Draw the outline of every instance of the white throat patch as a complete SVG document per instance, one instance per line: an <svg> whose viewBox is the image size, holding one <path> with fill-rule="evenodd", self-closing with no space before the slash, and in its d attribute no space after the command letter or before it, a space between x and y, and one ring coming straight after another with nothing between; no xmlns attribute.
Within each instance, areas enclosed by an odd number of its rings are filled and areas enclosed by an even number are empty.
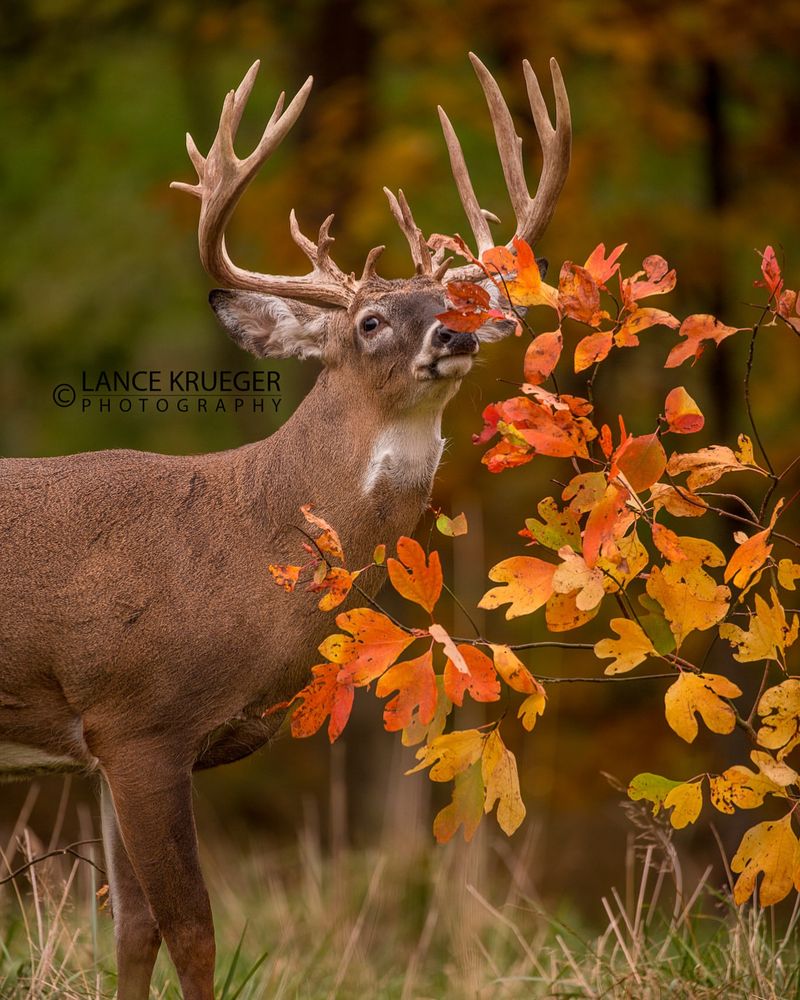
<svg viewBox="0 0 800 1000"><path fill-rule="evenodd" d="M397 488L429 488L440 461L445 442L441 435L441 413L427 413L398 420L383 428L374 440L362 486L363 495L369 494L384 477L390 478Z"/></svg>

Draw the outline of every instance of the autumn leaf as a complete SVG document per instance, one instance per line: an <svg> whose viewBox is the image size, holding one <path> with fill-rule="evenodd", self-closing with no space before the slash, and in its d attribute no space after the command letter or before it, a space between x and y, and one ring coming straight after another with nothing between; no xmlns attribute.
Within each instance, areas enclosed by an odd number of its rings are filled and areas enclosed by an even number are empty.
<svg viewBox="0 0 800 1000"><path fill-rule="evenodd" d="M726 587L718 584L696 563L690 559L660 567L652 567L646 586L647 593L660 604L671 626L677 645L681 645L688 634L694 630L706 630L721 622L728 609L731 591Z"/></svg>
<svg viewBox="0 0 800 1000"><path fill-rule="evenodd" d="M610 483L601 498L590 511L584 530L583 541L583 556L588 566L593 568L605 544L614 539L626 510L628 490L614 483Z"/></svg>
<svg viewBox="0 0 800 1000"><path fill-rule="evenodd" d="M656 483L650 489L650 497L655 514L662 508L672 515L680 517L701 517L708 511L708 503L701 497L684 488L679 489L670 484Z"/></svg>
<svg viewBox="0 0 800 1000"><path fill-rule="evenodd" d="M643 270L637 272L629 278L620 280L622 298L626 307L630 308L639 300L646 297L668 293L675 287L676 279L676 270L669 270L667 261L659 255L649 255L643 262Z"/></svg>
<svg viewBox="0 0 800 1000"><path fill-rule="evenodd" d="M668 792L663 801L664 809L671 809L670 822L673 828L681 829L696 821L700 814L703 802L702 789L702 781L692 781L679 784Z"/></svg>
<svg viewBox="0 0 800 1000"><path fill-rule="evenodd" d="M355 580L358 576L360 571L350 572L342 567L330 567L320 582L314 582L309 585L308 590L313 592L326 591L318 604L319 609L323 611L329 611L340 605L347 597Z"/></svg>
<svg viewBox="0 0 800 1000"><path fill-rule="evenodd" d="M397 554L400 561L392 558L387 558L387 567L390 580L396 591L406 599L418 604L431 614L441 594L443 583L441 566L438 552L432 551L427 559L421 545L413 539L401 535L397 542Z"/></svg>
<svg viewBox="0 0 800 1000"><path fill-rule="evenodd" d="M314 540L320 551L327 555L344 562L344 554L340 537L327 521L311 513L313 504L304 504L300 508L307 522L320 529L322 533Z"/></svg>
<svg viewBox="0 0 800 1000"><path fill-rule="evenodd" d="M576 346L573 363L575 372L579 373L592 365L602 361L607 357L613 347L613 331L598 331L581 339Z"/></svg>
<svg viewBox="0 0 800 1000"><path fill-rule="evenodd" d="M721 675L705 673L692 673L684 671L665 693L665 713L668 724L678 735L689 743L693 742L699 732L695 714L700 715L706 725L712 732L723 734L731 733L735 726L735 714L733 708L721 699L739 697L743 692L727 678Z"/></svg>
<svg viewBox="0 0 800 1000"><path fill-rule="evenodd" d="M601 472L579 473L565 486L561 498L569 503L569 508L574 514L579 515L592 510L604 496L608 488L608 484L605 474Z"/></svg>
<svg viewBox="0 0 800 1000"><path fill-rule="evenodd" d="M637 493L647 490L659 480L666 467L666 455L656 433L634 437L628 437L612 455L612 472L608 475L612 478L617 470L623 474L628 485Z"/></svg>
<svg viewBox="0 0 800 1000"><path fill-rule="evenodd" d="M614 344L621 348L630 348L640 345L638 333L657 325L666 326L674 329L680 327L680 322L669 312L649 307L637 307L626 315L621 326L614 335Z"/></svg>
<svg viewBox="0 0 800 1000"><path fill-rule="evenodd" d="M420 763L404 773L411 774L430 766L429 776L431 780L439 782L449 781L475 763L481 756L486 738L484 733L476 729L458 730L439 736L417 751L416 758Z"/></svg>
<svg viewBox="0 0 800 1000"><path fill-rule="evenodd" d="M780 269L773 246L767 245L761 257L761 269L763 280L754 282L754 287L764 287L769 292L770 300L780 295L784 284Z"/></svg>
<svg viewBox="0 0 800 1000"><path fill-rule="evenodd" d="M605 594L604 583L605 578L601 569L597 567L589 567L583 557L569 546L565 546L557 552L562 561L553 575L552 582L553 589L556 593L573 594L577 608L582 611L589 611L598 606Z"/></svg>
<svg viewBox="0 0 800 1000"><path fill-rule="evenodd" d="M665 406L665 416L669 430L675 433L682 434L694 433L702 429L705 422L704 417L696 403L683 386L680 386L672 389L666 397Z"/></svg>
<svg viewBox="0 0 800 1000"><path fill-rule="evenodd" d="M469 674L469 667L461 652L443 626L434 623L429 626L428 631L429 635L438 643L442 646L445 654L459 672L465 674Z"/></svg>
<svg viewBox="0 0 800 1000"><path fill-rule="evenodd" d="M777 572L778 582L782 588L792 591L796 590L795 583L800 577L800 565L787 558L784 558L778 561Z"/></svg>
<svg viewBox="0 0 800 1000"><path fill-rule="evenodd" d="M486 792L484 810L488 814L497 802L497 822L506 835L511 836L523 821L526 811L520 795L519 784L515 755L506 748L498 730L494 729L487 738L482 759L482 774Z"/></svg>
<svg viewBox="0 0 800 1000"><path fill-rule="evenodd" d="M568 509L560 510L553 497L546 497L537 504L537 509L541 522L533 518L526 519L525 523L527 536L547 548L556 551L567 545L578 550L581 544L581 533L579 523L575 515Z"/></svg>
<svg viewBox="0 0 800 1000"><path fill-rule="evenodd" d="M512 241L516 256L516 277L505 284L505 293L515 306L524 306L546 305L558 309L558 290L542 282L539 265L530 246L523 240L515 236Z"/></svg>
<svg viewBox="0 0 800 1000"><path fill-rule="evenodd" d="M617 639L605 638L596 643L594 647L595 656L600 659L613 658L613 662L605 667L604 674L609 675L630 671L643 662L650 655L656 655L656 651L651 641L637 622L626 618L613 618L610 622L611 629L620 637Z"/></svg>
<svg viewBox="0 0 800 1000"><path fill-rule="evenodd" d="M621 590L625 590L649 563L650 556L634 530L620 538L616 538L606 549L605 554L598 558L596 567L603 572L604 588L607 593L617 593Z"/></svg>
<svg viewBox="0 0 800 1000"><path fill-rule="evenodd" d="M780 762L800 743L800 679L790 678L766 690L759 700L757 712L762 721L756 735L758 744L767 749L778 751L777 757Z"/></svg>
<svg viewBox="0 0 800 1000"><path fill-rule="evenodd" d="M585 262L584 267L598 285L603 286L619 269L618 259L627 247L627 243L619 245L605 257L605 243L600 243L592 252Z"/></svg>
<svg viewBox="0 0 800 1000"><path fill-rule="evenodd" d="M591 273L586 269L567 260L562 266L559 278L558 299L558 306L561 313L579 322L596 327L604 318L608 318L608 313L600 309L600 290Z"/></svg>
<svg viewBox="0 0 800 1000"><path fill-rule="evenodd" d="M483 816L485 794L481 760L476 762L455 777L452 801L436 814L433 825L434 837L438 843L446 843L453 837L459 827L463 827L465 841L470 842Z"/></svg>
<svg viewBox="0 0 800 1000"><path fill-rule="evenodd" d="M507 645L492 644L490 647L492 651L495 670L509 687L516 691L527 694L543 690L540 685L522 662Z"/></svg>
<svg viewBox="0 0 800 1000"><path fill-rule="evenodd" d="M687 554L681 545L678 535L673 531L654 521L651 526L653 541L659 551L664 557L673 562L680 561L687 558Z"/></svg>
<svg viewBox="0 0 800 1000"><path fill-rule="evenodd" d="M480 650L469 644L458 644L457 649L468 668L468 672L464 673L448 657L444 672L444 689L447 696L455 705L462 706L465 691L469 693L473 700L480 702L490 702L498 700L500 696L500 686L492 660Z"/></svg>
<svg viewBox="0 0 800 1000"><path fill-rule="evenodd" d="M399 692L385 704L383 714L385 731L393 732L405 729L415 722L425 727L433 721L437 705L437 684L434 672L432 651L429 649L418 658L398 663L387 669L378 680L376 687L376 697L385 697L395 691Z"/></svg>
<svg viewBox="0 0 800 1000"><path fill-rule="evenodd" d="M775 507L768 527L750 537L743 535L739 545L727 565L724 576L725 582L732 582L739 590L746 590L751 583L757 583L761 575L759 571L768 559L773 547L768 540L783 503L782 499Z"/></svg>
<svg viewBox="0 0 800 1000"><path fill-rule="evenodd" d="M437 530L442 534L449 537L458 537L467 534L468 528L466 516L463 512L454 518L451 518L442 513L437 515L436 522Z"/></svg>
<svg viewBox="0 0 800 1000"><path fill-rule="evenodd" d="M489 577L492 581L506 585L492 588L479 600L478 607L485 609L494 609L504 604L509 604L505 617L509 619L533 613L545 603L553 592L553 576L556 566L534 557L518 556L506 559L495 565L489 572Z"/></svg>
<svg viewBox="0 0 800 1000"><path fill-rule="evenodd" d="M725 325L713 316L706 314L696 314L686 318L680 326L679 334L684 340L672 348L665 363L665 368L676 368L690 358L694 359L693 364L702 355L707 341L711 341L718 345L741 329Z"/></svg>
<svg viewBox="0 0 800 1000"><path fill-rule="evenodd" d="M673 651L676 647L675 636L660 604L647 593L638 594L638 601L643 611L639 612L637 618L643 630L650 639L659 654L664 655Z"/></svg>
<svg viewBox="0 0 800 1000"><path fill-rule="evenodd" d="M318 648L324 657L340 667L339 683L351 683L362 687L381 675L416 638L412 635L396 626L383 614L367 608L359 608L337 615L336 625L348 634L337 633L327 637Z"/></svg>
<svg viewBox="0 0 800 1000"><path fill-rule="evenodd" d="M599 610L599 605L588 611L579 610L576 605L575 594L563 594L553 593L546 603L545 610L545 619L548 630L555 633L567 631L580 627L594 618Z"/></svg>
<svg viewBox="0 0 800 1000"><path fill-rule="evenodd" d="M382 543L375 547L373 554L373 560L374 564L379 566L384 564L386 559L386 545Z"/></svg>
<svg viewBox="0 0 800 1000"><path fill-rule="evenodd" d="M524 359L524 378L527 383L534 385L538 385L551 375L557 364L561 354L563 345L561 329L543 333L533 339L527 348Z"/></svg>
<svg viewBox="0 0 800 1000"><path fill-rule="evenodd" d="M282 587L288 594L294 591L302 569L300 566L275 564L268 564L268 570L277 585Z"/></svg>
<svg viewBox="0 0 800 1000"><path fill-rule="evenodd" d="M444 692L443 677L439 675L434 677L436 689L435 713L429 724L423 724L418 715L412 717L410 722L402 729L401 740L403 746L415 746L423 741L430 742L442 734L444 730L448 716L452 710L452 704Z"/></svg>
<svg viewBox="0 0 800 1000"><path fill-rule="evenodd" d="M791 623L787 621L786 613L778 598L776 591L771 588L770 593L772 602L770 606L759 593L755 597L755 613L751 615L747 631L734 624L726 623L720 626L720 636L728 640L735 649L734 658L740 662L750 662L771 659L785 666L786 649L794 643L797 638L800 623L796 614L792 618Z"/></svg>
<svg viewBox="0 0 800 1000"><path fill-rule="evenodd" d="M521 704L518 711L518 717L521 721L524 728L528 731L532 731L538 717L543 714L546 706L546 694L543 687L537 683L538 689L529 695Z"/></svg>
<svg viewBox="0 0 800 1000"><path fill-rule="evenodd" d="M778 761L770 754L763 751L753 750L750 754L751 761L756 765L763 776L781 789L800 782L800 774L783 761Z"/></svg>
<svg viewBox="0 0 800 1000"><path fill-rule="evenodd" d="M755 772L743 765L735 765L725 770L722 774L710 777L710 799L715 808L726 814L733 814L736 808L745 809L757 808L762 805L766 795L771 793L783 794L782 789L772 781L759 772Z"/></svg>
<svg viewBox="0 0 800 1000"><path fill-rule="evenodd" d="M791 812L780 820L760 823L746 831L731 864L732 871L739 874L734 887L734 900L739 906L751 897L755 889L759 874L764 873L759 889L759 902L764 906L775 904L787 896L793 887L800 889L800 878L798 874L798 841L791 827Z"/></svg>
<svg viewBox="0 0 800 1000"><path fill-rule="evenodd" d="M693 453L672 455L667 463L666 472L673 477L687 472L687 487L693 491L715 483L723 475L730 472L750 471L763 471L754 466L743 464L729 447L717 445L713 445Z"/></svg>
<svg viewBox="0 0 800 1000"><path fill-rule="evenodd" d="M353 683L343 683L338 679L339 669L337 663L326 663L312 667L312 681L297 694L293 700L301 702L292 714L290 723L292 736L298 738L311 736L318 731L329 715L328 735L331 744L337 739L347 724L353 704L354 692Z"/></svg>

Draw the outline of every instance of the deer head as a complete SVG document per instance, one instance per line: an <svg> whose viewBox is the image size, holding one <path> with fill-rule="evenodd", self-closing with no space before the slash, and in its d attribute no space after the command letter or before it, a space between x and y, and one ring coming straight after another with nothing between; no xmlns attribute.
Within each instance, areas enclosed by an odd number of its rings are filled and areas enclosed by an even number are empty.
<svg viewBox="0 0 800 1000"><path fill-rule="evenodd" d="M395 414L430 403L440 408L453 394L470 367L482 341L495 340L510 333L510 325L501 323L481 328L474 334L448 330L435 317L445 309L446 283L453 280L479 281L486 276L474 264L455 268L440 250L432 253L401 190L396 195L384 188L393 216L407 240L415 267L413 277L393 281L378 276L375 266L384 246L371 249L360 277L342 272L330 257L332 215L323 222L316 243L301 233L293 210L290 216L290 235L312 264L309 273L298 277L261 274L242 269L232 262L225 245L225 230L238 201L252 178L288 133L305 105L313 82L310 76L286 109L281 93L258 146L248 157L239 160L232 145L259 67L256 61L237 89L226 96L216 137L206 158L187 134L187 150L199 176L197 184L172 183L202 200L198 234L201 261L211 277L225 287L210 294L212 308L237 343L258 356L316 358L328 368L346 371L354 392L378 395ZM541 238L552 216L568 171L571 141L570 105L556 60L550 62L556 105L556 124L553 128L536 76L527 60L523 65L532 114L543 153L543 168L535 197L530 196L524 174L521 146L508 108L496 82L480 59L469 55L486 98L516 223L515 234L533 245ZM438 109L460 198L476 242L477 255L495 244L488 225L493 216L479 206L456 133L442 108Z"/></svg>

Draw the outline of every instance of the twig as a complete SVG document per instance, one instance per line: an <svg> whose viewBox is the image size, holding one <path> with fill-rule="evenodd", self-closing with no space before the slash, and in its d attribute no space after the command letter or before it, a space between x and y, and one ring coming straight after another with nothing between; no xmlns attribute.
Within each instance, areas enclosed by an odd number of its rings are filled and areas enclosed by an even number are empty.
<svg viewBox="0 0 800 1000"><path fill-rule="evenodd" d="M106 871L91 859L78 853L75 848L86 845L103 843L101 839L91 839L75 842L61 849L56 849L34 857L24 864L0 880L0 886L14 880L33 866L48 859L53 857L69 855L92 866L104 876L106 876Z"/></svg>

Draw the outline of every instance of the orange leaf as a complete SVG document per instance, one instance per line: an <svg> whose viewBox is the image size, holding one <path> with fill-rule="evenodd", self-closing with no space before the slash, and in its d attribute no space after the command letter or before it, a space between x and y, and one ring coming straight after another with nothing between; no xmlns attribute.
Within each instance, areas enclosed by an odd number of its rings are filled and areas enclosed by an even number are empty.
<svg viewBox="0 0 800 1000"><path fill-rule="evenodd" d="M638 272L628 279L621 279L621 288L623 300L626 307L632 306L634 302L652 295L669 293L675 286L676 280L676 271L668 269L667 261L659 255L649 255L643 262L643 270Z"/></svg>
<svg viewBox="0 0 800 1000"><path fill-rule="evenodd" d="M636 437L627 437L612 456L612 476L615 469L621 471L633 490L638 493L653 486L660 478L666 467L666 455L657 434L653 433Z"/></svg>
<svg viewBox="0 0 800 1000"><path fill-rule="evenodd" d="M376 686L376 695L381 698L397 690L397 695L386 703L383 713L384 725L387 732L400 731L415 722L427 727L434 718L437 702L437 686L433 666L432 650L429 649L418 658L396 664L388 669L379 679Z"/></svg>
<svg viewBox="0 0 800 1000"><path fill-rule="evenodd" d="M487 609L494 609L503 604L509 604L505 617L508 619L532 613L545 604L553 591L552 579L556 566L534 557L518 556L506 559L495 565L489 572L489 578L493 581L508 585L491 588L481 599L478 606Z"/></svg>
<svg viewBox="0 0 800 1000"><path fill-rule="evenodd" d="M687 554L681 546L679 538L675 532L653 521L652 528L652 535L654 543L659 550L666 558L672 562L680 561L687 558Z"/></svg>
<svg viewBox="0 0 800 1000"><path fill-rule="evenodd" d="M596 326L609 315L600 309L600 290L591 273L586 269L568 261L563 264L559 278L558 303L560 311L568 317L591 326Z"/></svg>
<svg viewBox="0 0 800 1000"><path fill-rule="evenodd" d="M540 334L528 345L524 360L524 377L526 382L534 385L538 385L551 375L557 364L560 357L563 345L561 329Z"/></svg>
<svg viewBox="0 0 800 1000"><path fill-rule="evenodd" d="M392 558L387 559L387 566L390 580L396 591L406 599L416 603L431 613L441 593L443 582L441 566L438 552L432 551L427 561L424 551L419 543L403 535L397 542L397 552L400 562Z"/></svg>
<svg viewBox="0 0 800 1000"><path fill-rule="evenodd" d="M530 246L523 240L515 236L512 241L516 254L516 264L517 275L515 279L507 283L506 289L512 303L519 306L548 305L554 308L558 308L558 293L556 289L546 284L542 280L538 263Z"/></svg>
<svg viewBox="0 0 800 1000"><path fill-rule="evenodd" d="M331 567L320 582L312 582L307 589L312 592L327 591L320 600L318 606L321 611L329 611L340 605L347 597L357 576L360 571L350 572L342 567Z"/></svg>
<svg viewBox="0 0 800 1000"><path fill-rule="evenodd" d="M781 292L784 283L781 274L780 268L773 247L768 245L761 256L761 268L763 280L754 282L755 287L764 287L770 292L770 300Z"/></svg>
<svg viewBox="0 0 800 1000"><path fill-rule="evenodd" d="M604 360L610 352L613 345L613 335L611 331L601 331L582 338L576 346L574 356L574 369L577 374L593 364Z"/></svg>
<svg viewBox="0 0 800 1000"><path fill-rule="evenodd" d="M469 673L465 674L448 658L444 672L444 689L447 696L457 707L462 705L465 691L469 692L473 700L480 702L490 702L498 700L500 696L500 687L492 660L476 647L469 644L459 644L457 648L468 668Z"/></svg>
<svg viewBox="0 0 800 1000"><path fill-rule="evenodd" d="M638 333L655 325L661 325L673 328L679 328L680 322L671 313L651 307L636 307L628 314L619 330L614 335L614 344L619 347L635 347L640 343Z"/></svg>
<svg viewBox="0 0 800 1000"><path fill-rule="evenodd" d="M587 519L583 539L583 557L590 568L594 566L604 545L615 537L615 533L625 512L628 495L628 491L614 483L610 483L604 495L591 510Z"/></svg>
<svg viewBox="0 0 800 1000"><path fill-rule="evenodd" d="M665 405L665 415L669 429L675 433L684 434L697 432L704 427L704 416L693 399L683 387L679 386L671 390L666 398Z"/></svg>
<svg viewBox="0 0 800 1000"><path fill-rule="evenodd" d="M319 651L329 660L340 667L339 682L364 686L379 676L417 637L397 627L383 614L367 608L358 608L339 614L336 619L336 625L350 635L334 634L327 637L319 647Z"/></svg>
<svg viewBox="0 0 800 1000"><path fill-rule="evenodd" d="M768 559L773 547L768 541L779 512L783 505L783 499L776 504L768 527L752 536L746 538L741 542L729 561L725 570L724 577L725 582L732 582L740 590L746 589L754 576L761 568Z"/></svg>
<svg viewBox="0 0 800 1000"><path fill-rule="evenodd" d="M313 504L304 504L300 509L307 522L321 529L321 533L315 540L317 546L323 553L344 562L344 555L342 545L338 534L327 521L311 513Z"/></svg>
<svg viewBox="0 0 800 1000"><path fill-rule="evenodd" d="M605 243L600 243L586 260L584 267L598 285L604 285L619 269L618 259L628 245L622 243L609 253L608 257L605 256Z"/></svg>
<svg viewBox="0 0 800 1000"><path fill-rule="evenodd" d="M276 584L283 587L286 592L290 593L294 591L302 569L301 567L292 565L269 564L268 569Z"/></svg>
<svg viewBox="0 0 800 1000"><path fill-rule="evenodd" d="M319 730L329 715L328 735L331 743L336 740L346 726L353 705L354 691L352 683L343 683L338 680L339 668L336 663L326 663L312 667L313 680L294 697L302 702L293 713L290 724L293 737L299 738L311 736Z"/></svg>
<svg viewBox="0 0 800 1000"><path fill-rule="evenodd" d="M681 325L679 335L687 339L672 348L665 363L665 368L672 368L677 367L690 358L698 359L704 351L706 341L712 341L718 345L724 340L738 332L739 328L730 327L723 324L713 316L706 314L696 314L686 318Z"/></svg>

